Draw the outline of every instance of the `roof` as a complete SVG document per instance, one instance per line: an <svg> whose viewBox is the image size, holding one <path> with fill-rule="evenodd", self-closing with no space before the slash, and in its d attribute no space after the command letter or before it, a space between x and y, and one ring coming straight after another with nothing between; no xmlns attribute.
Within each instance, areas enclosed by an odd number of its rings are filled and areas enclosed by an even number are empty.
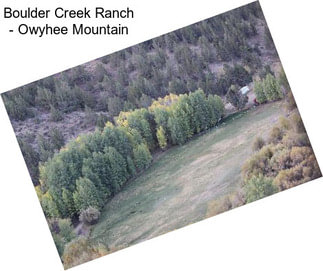
<svg viewBox="0 0 323 271"><path fill-rule="evenodd" d="M240 89L241 94L245 95L246 94L250 91L250 88L247 86L245 86Z"/></svg>

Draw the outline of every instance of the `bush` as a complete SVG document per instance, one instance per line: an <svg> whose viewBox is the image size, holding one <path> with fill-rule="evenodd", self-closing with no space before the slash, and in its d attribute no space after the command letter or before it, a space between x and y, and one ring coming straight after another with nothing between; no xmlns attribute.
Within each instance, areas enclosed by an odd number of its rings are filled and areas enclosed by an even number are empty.
<svg viewBox="0 0 323 271"><path fill-rule="evenodd" d="M61 236L65 243L67 243L74 239L76 236L76 235L73 229L70 219L59 219L58 222L59 231L59 235Z"/></svg>
<svg viewBox="0 0 323 271"><path fill-rule="evenodd" d="M65 269L70 268L77 265L97 258L106 255L108 252L106 248L101 244L97 245L90 244L88 240L84 237L79 237L66 245L64 251L62 258L64 266Z"/></svg>
<svg viewBox="0 0 323 271"><path fill-rule="evenodd" d="M287 101L287 109L291 111L292 111L292 110L297 108L296 102L291 91L290 90L287 94L286 103Z"/></svg>
<svg viewBox="0 0 323 271"><path fill-rule="evenodd" d="M264 87L262 82L260 81L256 81L254 84L254 90L256 97L257 102L261 104L267 101L267 98L264 91Z"/></svg>
<svg viewBox="0 0 323 271"><path fill-rule="evenodd" d="M280 117L279 119L279 123L280 127L284 130L289 130L291 128L291 124L289 120L288 119L284 117Z"/></svg>
<svg viewBox="0 0 323 271"><path fill-rule="evenodd" d="M282 129L277 126L273 127L270 133L269 137L269 141L273 143L277 143L282 140L284 134L282 130Z"/></svg>
<svg viewBox="0 0 323 271"><path fill-rule="evenodd" d="M246 202L249 203L254 201L260 199L278 192L278 191L277 187L273 184L273 179L271 178L265 177L262 175L257 175L259 176L254 176L251 178L245 181L246 195Z"/></svg>
<svg viewBox="0 0 323 271"><path fill-rule="evenodd" d="M257 137L254 142L253 145L252 149L254 150L252 151L257 151L261 149L265 144L265 142L263 138L261 137Z"/></svg>
<svg viewBox="0 0 323 271"><path fill-rule="evenodd" d="M281 90L281 88L276 78L271 74L267 74L266 78L264 80L264 90L266 97L268 101L272 101L277 100L283 98L283 94Z"/></svg>
<svg viewBox="0 0 323 271"><path fill-rule="evenodd" d="M300 113L297 113L293 114L291 118L292 118L293 125L296 132L299 133L306 133L306 130L302 120L299 114Z"/></svg>
<svg viewBox="0 0 323 271"><path fill-rule="evenodd" d="M55 107L51 105L50 108L50 120L55 121L53 122L57 122L63 120L63 115L60 110L56 109Z"/></svg>
<svg viewBox="0 0 323 271"><path fill-rule="evenodd" d="M248 96L241 94L241 93L238 86L236 85L231 85L226 95L226 97L227 101L231 103L235 108L239 110L243 109L248 101Z"/></svg>
<svg viewBox="0 0 323 271"><path fill-rule="evenodd" d="M81 213L79 217L79 220L83 223L91 225L96 224L99 219L100 215L100 211L99 210L91 206L86 209L81 211Z"/></svg>
<svg viewBox="0 0 323 271"><path fill-rule="evenodd" d="M271 170L269 163L274 153L271 145L266 145L268 146L265 146L258 152L254 155L244 164L243 168L243 172L247 179L251 178L254 175L259 176L257 175L262 174L264 175L270 172Z"/></svg>

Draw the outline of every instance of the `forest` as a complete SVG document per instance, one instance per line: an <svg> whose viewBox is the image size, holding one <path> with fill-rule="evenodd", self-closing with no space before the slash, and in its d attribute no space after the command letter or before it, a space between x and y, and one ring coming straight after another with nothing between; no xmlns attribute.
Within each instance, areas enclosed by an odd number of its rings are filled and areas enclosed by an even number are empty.
<svg viewBox="0 0 323 271"><path fill-rule="evenodd" d="M132 185L141 192L135 182L160 181L161 175L153 173L162 171L160 161L175 154L174 164L186 159L192 161L190 165L211 163L212 159L192 156L184 147L193 146L191 152L199 149L197 142L205 136L209 139L208 143L218 150L213 162L236 147L232 138L230 147L222 143L221 138L214 140L213 136L225 134L229 141L230 129L237 132L237 138L243 137L241 155L245 155L218 178L228 182L235 181L233 191L229 196L227 191L224 197L214 199L212 194L207 202L200 203L207 212L203 217L207 217L319 177L321 173L308 139L262 12L258 1L144 42L2 94L3 100L12 124L33 183L63 263L67 268L109 253L123 246L111 246L95 238L95 233L109 230L105 223L111 223L105 216L110 208ZM246 119L261 123L255 112L259 112L271 130L272 122L276 123L267 137L262 129L258 129L260 134L254 140L252 148L248 145L258 130ZM119 205L112 215L126 208L125 220L137 214L136 210L128 211L129 206ZM244 137L243 126L231 123L238 123L238 116L245 119L240 120L247 127L253 127L250 135ZM272 110L278 103L287 105L287 114ZM180 165L174 170L168 160L164 167L180 173ZM221 165L216 164L205 171L216 172ZM153 206L161 198L159 193L148 206ZM212 186L215 181L199 176ZM241 91L244 86L251 90L245 95ZM163 181L164 187L169 181L180 182L176 179ZM283 114L278 124L276 118L279 113ZM154 195L157 189L153 187L149 194ZM229 179L224 176L233 172ZM268 114L262 108L268 108ZM134 241L129 239L127 245Z"/></svg>
<svg viewBox="0 0 323 271"><path fill-rule="evenodd" d="M93 61L2 94L5 105L16 132L34 184L38 184L39 173L38 164L42 164L66 143L83 132L92 131L98 126L101 130L107 121L114 123L114 117L118 116L120 112L149 107L153 100L172 94L180 95L202 88L206 95L215 94L224 97L232 85L244 86L252 81L252 75L262 67L261 58L270 55L277 59L275 50L271 43L271 37L263 17L259 4L257 2L203 21L167 34ZM266 44L260 44L264 37ZM259 38L259 42L250 42Z"/></svg>

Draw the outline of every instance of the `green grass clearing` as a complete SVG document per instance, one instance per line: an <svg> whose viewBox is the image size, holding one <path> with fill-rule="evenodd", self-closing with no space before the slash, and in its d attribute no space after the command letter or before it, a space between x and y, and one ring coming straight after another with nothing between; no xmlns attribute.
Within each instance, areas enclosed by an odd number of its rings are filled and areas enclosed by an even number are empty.
<svg viewBox="0 0 323 271"><path fill-rule="evenodd" d="M172 148L160 155L148 170L136 179L128 183L125 188L108 203L102 212L99 223L93 227L89 237L91 241L103 243L109 248L119 248L128 246L148 239L198 221L206 217L208 203L213 200L227 195L239 188L242 180L240 168L245 161L251 155L252 143L257 136L266 136L269 129L283 115L282 102L276 102L257 107L230 117L224 120L222 124L201 136L196 137L184 145Z"/></svg>

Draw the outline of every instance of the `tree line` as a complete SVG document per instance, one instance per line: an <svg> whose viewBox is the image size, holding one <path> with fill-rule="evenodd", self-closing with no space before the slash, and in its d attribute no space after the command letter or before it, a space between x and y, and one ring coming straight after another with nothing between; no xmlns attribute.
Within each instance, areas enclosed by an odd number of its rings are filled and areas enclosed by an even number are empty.
<svg viewBox="0 0 323 271"><path fill-rule="evenodd" d="M215 126L223 116L224 106L220 97L216 95L206 95L201 89L191 93L178 95L172 94L156 100L148 109L144 108L120 113L116 120L117 126L108 121L103 130L97 130L92 133L81 135L70 142L50 159L40 167L40 184L37 188L38 194L46 216L51 217L72 218L79 215L90 207L100 210L108 199L120 191L126 182L149 167L152 161L152 152L165 148L170 145L182 145L194 135Z"/></svg>
<svg viewBox="0 0 323 271"><path fill-rule="evenodd" d="M49 121L51 126L56 126L63 122L67 115L75 111L84 112L84 117L80 119L80 127L86 128L95 127L103 128L107 121L114 122L114 118L121 112L125 112L140 108L148 108L154 100L172 94L180 95L194 91L199 88L203 89L206 95L215 94L222 97L227 96L229 101L234 103L239 107L243 107L246 97L239 97L238 86L235 91L230 90L231 85L244 86L252 81L252 75L259 70L261 53L258 45L251 43L250 39L258 35L256 26L265 21L257 1L248 5L144 42L126 49L98 59L91 63L81 65L8 92L2 95L10 119L18 125L27 119L32 118L32 123L35 127L43 124L42 114L50 114ZM19 140L20 146L24 149L23 153L34 184L38 185L38 164L46 162L61 146L54 148L55 144L45 144L51 141L50 135L51 131L44 130L43 134L22 135ZM64 129L64 140L69 140L74 136L72 128L66 125ZM162 142L163 133L169 134L169 129L165 125L159 128L158 136ZM214 70L212 65L223 62L223 72L219 73ZM176 126L176 118L172 118L173 130ZM173 141L185 141L185 137L177 140L174 136Z"/></svg>

